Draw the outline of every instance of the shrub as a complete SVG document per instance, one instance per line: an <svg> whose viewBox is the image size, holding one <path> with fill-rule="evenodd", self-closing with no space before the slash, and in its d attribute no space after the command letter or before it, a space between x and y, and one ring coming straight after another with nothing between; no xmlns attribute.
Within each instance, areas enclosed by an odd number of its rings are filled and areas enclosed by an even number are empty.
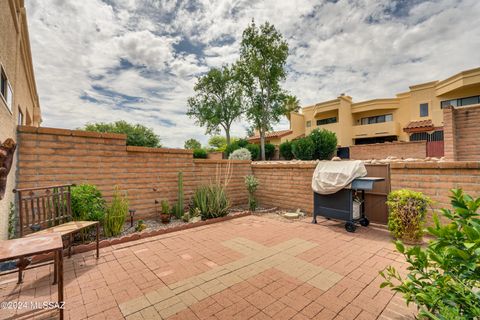
<svg viewBox="0 0 480 320"><path fill-rule="evenodd" d="M259 183L255 176L251 175L247 175L245 178L245 185L246 185L249 196L248 202L250 211L255 211L256 207L256 201L254 197L254 193L257 189Z"/></svg>
<svg viewBox="0 0 480 320"><path fill-rule="evenodd" d="M194 149L193 152L193 157L195 158L202 159L206 159L208 156L208 154L206 150L204 149Z"/></svg>
<svg viewBox="0 0 480 320"><path fill-rule="evenodd" d="M102 196L101 192L95 185L87 184L81 184L71 188L71 201L72 213L74 220L99 221L103 221L106 207L106 203Z"/></svg>
<svg viewBox="0 0 480 320"><path fill-rule="evenodd" d="M309 137L312 141L314 145L314 151L313 158L323 160L329 160L336 155L337 143L337 138L335 133L324 129L320 130L321 129L314 129L309 135Z"/></svg>
<svg viewBox="0 0 480 320"><path fill-rule="evenodd" d="M314 145L312 141L309 137L303 137L305 138L298 139L292 142L292 152L296 159L303 160L312 160L314 155Z"/></svg>
<svg viewBox="0 0 480 320"><path fill-rule="evenodd" d="M272 160L275 154L275 145L274 145L270 143L266 143L264 147L265 147L265 156L267 160Z"/></svg>
<svg viewBox="0 0 480 320"><path fill-rule="evenodd" d="M405 256L408 266L408 272L407 277L403 278L396 269L390 266L380 273L385 280L380 287L389 287L393 290L402 294L408 304L414 302L419 308L419 318L438 319L480 319L480 301L479 297L480 277L480 220L477 212L480 205L480 198L474 199L464 194L462 190L452 190L451 201L453 211L446 209L441 210L442 215L450 221L447 225L441 224L436 214L434 216L434 226L427 228L428 233L435 237L425 249L418 246L406 248L400 240L396 242L396 249Z"/></svg>
<svg viewBox="0 0 480 320"><path fill-rule="evenodd" d="M224 152L226 157L229 158L230 154L237 150L241 148L236 142L232 142L232 143L226 146Z"/></svg>
<svg viewBox="0 0 480 320"><path fill-rule="evenodd" d="M245 147L250 151L251 155L251 160L258 160L260 157L260 146L256 144L249 144Z"/></svg>
<svg viewBox="0 0 480 320"><path fill-rule="evenodd" d="M234 151L234 152L230 154L229 159L232 160L251 160L252 158L252 156L249 150L245 148L241 148Z"/></svg>
<svg viewBox="0 0 480 320"><path fill-rule="evenodd" d="M387 198L387 205L389 209L388 227L394 237L400 239L407 241L415 242L422 238L423 234L423 229L426 212L431 200L420 192L417 192L406 189L401 189L390 193Z"/></svg>
<svg viewBox="0 0 480 320"><path fill-rule="evenodd" d="M220 217L227 215L230 204L225 188L221 184L215 183L214 184L206 185L201 186L196 189L193 198L193 207L200 212L202 220Z"/></svg>
<svg viewBox="0 0 480 320"><path fill-rule="evenodd" d="M101 123L87 124L83 130L89 131L107 133L118 133L127 135L127 140L126 144L130 146L158 147L161 147L160 138L155 133L152 129L140 124L131 124L124 121L118 121L111 123Z"/></svg>
<svg viewBox="0 0 480 320"><path fill-rule="evenodd" d="M237 140L236 141L235 143L241 148L245 148L249 143L247 139L242 138Z"/></svg>
<svg viewBox="0 0 480 320"><path fill-rule="evenodd" d="M292 146L292 142L288 141L284 142L285 143L280 144L279 148L280 156L284 158L285 160L289 160L293 159Z"/></svg>
<svg viewBox="0 0 480 320"><path fill-rule="evenodd" d="M123 228L125 220L126 215L128 212L128 201L126 197L123 197L120 193L119 187L115 186L114 192L113 199L110 205L106 211L104 222L104 228L105 236L109 237L119 235Z"/></svg>
<svg viewBox="0 0 480 320"><path fill-rule="evenodd" d="M162 200L161 203L161 213L164 214L169 214L170 212L170 208L169 204L167 200Z"/></svg>

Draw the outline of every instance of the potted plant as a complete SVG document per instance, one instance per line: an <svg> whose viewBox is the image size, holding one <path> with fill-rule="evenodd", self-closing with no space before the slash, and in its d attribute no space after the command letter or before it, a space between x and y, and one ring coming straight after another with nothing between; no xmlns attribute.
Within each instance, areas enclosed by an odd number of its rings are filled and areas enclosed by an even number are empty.
<svg viewBox="0 0 480 320"><path fill-rule="evenodd" d="M170 222L171 217L171 213L169 204L167 200L162 200L161 203L161 207L160 218L162 223L166 224Z"/></svg>
<svg viewBox="0 0 480 320"><path fill-rule="evenodd" d="M392 236L408 244L417 244L422 242L425 219L428 207L431 203L431 199L422 193L406 189L401 189L390 193L387 198L387 205L389 209L388 226Z"/></svg>

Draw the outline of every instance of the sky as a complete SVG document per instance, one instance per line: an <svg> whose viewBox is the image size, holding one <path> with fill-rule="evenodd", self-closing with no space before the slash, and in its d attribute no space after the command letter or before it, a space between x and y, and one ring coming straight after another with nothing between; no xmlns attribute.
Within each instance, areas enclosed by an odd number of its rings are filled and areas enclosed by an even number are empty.
<svg viewBox="0 0 480 320"><path fill-rule="evenodd" d="M44 126L76 129L88 123L124 120L149 126L161 137L163 146L182 147L185 140L195 138L206 144L208 140L204 130L186 115L188 97L194 94L193 88L197 78L210 69L234 62L238 57L242 32L253 18L258 25L268 20L281 32L289 44L288 75L282 86L300 99L302 107L334 98L343 93L352 96L354 101L393 97L397 93L407 91L410 85L446 78L460 71L480 66L480 0L440 0L436 1L402 0L395 1L379 0L321 0L201 0L197 1L145 0L26 0L30 39ZM246 136L247 120L241 119L234 124L232 136ZM288 121L284 118L274 129L288 129Z"/></svg>

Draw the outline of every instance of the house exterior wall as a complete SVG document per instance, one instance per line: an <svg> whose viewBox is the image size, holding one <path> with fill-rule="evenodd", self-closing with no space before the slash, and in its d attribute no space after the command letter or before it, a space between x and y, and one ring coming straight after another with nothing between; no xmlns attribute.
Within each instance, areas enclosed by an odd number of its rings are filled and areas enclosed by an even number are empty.
<svg viewBox="0 0 480 320"><path fill-rule="evenodd" d="M0 94L0 144L8 138L12 138L17 142L16 127L19 121L19 109L23 114L23 124L28 124L34 126L39 126L41 121L40 107L34 77L28 32L25 8L22 0L2 0L0 4L0 64L9 82L12 89L12 100L11 111L7 104L6 100ZM15 185L16 157L12 168L7 178L7 191L4 199L0 200L0 239L4 239L7 237L8 225L8 216L10 203L14 201L13 193L11 191Z"/></svg>
<svg viewBox="0 0 480 320"><path fill-rule="evenodd" d="M341 95L336 99L301 108L300 114L303 118L303 129L299 123L299 117L295 117L295 125L291 125L292 135L298 135L302 132L308 135L311 131L317 128L336 132L340 147L355 145L355 139L394 136L399 141L409 141L409 134L403 130L411 121L431 120L435 128L441 130L443 123L443 112L440 101L480 95L480 68L460 72L446 80L436 81L410 86L409 91L397 94L395 98L377 99L360 102L353 102L349 96ZM372 124L361 125L361 118L392 114L393 120L388 122ZM317 120L332 117L337 115L337 123L331 123L317 126ZM428 116L420 116L420 106L423 102L428 104Z"/></svg>

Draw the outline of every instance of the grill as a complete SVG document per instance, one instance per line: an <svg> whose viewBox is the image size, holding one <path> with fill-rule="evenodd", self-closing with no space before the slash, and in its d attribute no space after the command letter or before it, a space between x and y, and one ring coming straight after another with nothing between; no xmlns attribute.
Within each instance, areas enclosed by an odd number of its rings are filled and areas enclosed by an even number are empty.
<svg viewBox="0 0 480 320"><path fill-rule="evenodd" d="M355 232L358 224L365 227L369 225L369 221L365 214L365 192L373 189L375 183L385 179L380 177L366 177L367 173L365 166L361 161L339 161L333 162L321 162L318 164L312 179L312 188L314 191L314 206L313 219L312 223L317 223L317 216L322 216L328 219L333 219L345 221L345 229L349 232Z"/></svg>

